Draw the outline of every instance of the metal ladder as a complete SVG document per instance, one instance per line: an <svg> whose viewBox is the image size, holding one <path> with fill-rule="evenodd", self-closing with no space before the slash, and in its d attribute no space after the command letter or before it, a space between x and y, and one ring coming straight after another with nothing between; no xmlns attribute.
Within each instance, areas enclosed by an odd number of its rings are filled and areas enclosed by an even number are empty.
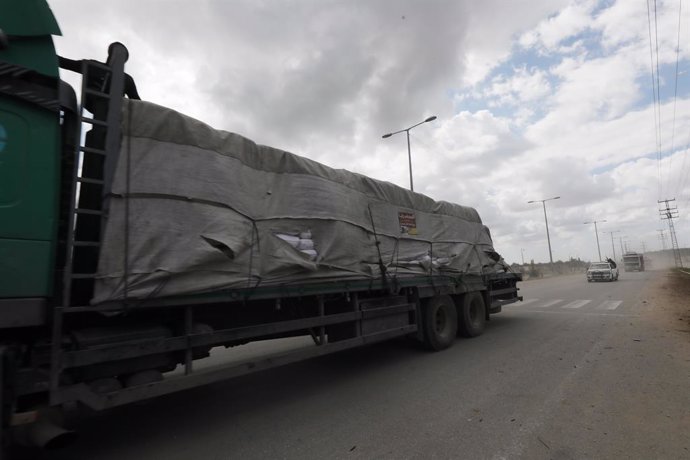
<svg viewBox="0 0 690 460"><path fill-rule="evenodd" d="M62 300L60 305L55 307L53 313L51 352L50 395L51 402L56 401L62 368L61 361L64 317L66 313L84 311L92 296L97 269L98 255L102 235L108 215L108 199L120 150L122 101L125 84L124 66L128 56L128 50L121 43L114 43L109 46L107 63L90 60L80 60L80 69L72 69L82 74L81 103L76 119L76 138L69 204L68 225L64 247L66 252L62 284ZM91 129L86 132L84 146L81 141L87 125Z"/></svg>

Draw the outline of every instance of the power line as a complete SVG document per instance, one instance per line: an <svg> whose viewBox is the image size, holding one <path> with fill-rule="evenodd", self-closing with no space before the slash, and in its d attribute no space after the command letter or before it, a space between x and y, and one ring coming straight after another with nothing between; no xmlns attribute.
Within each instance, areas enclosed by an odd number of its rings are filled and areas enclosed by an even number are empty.
<svg viewBox="0 0 690 460"><path fill-rule="evenodd" d="M683 161L681 167L679 171L678 181L676 189L676 195L682 196L682 192L688 177L688 172L686 172L684 176L683 172L685 169L688 151L690 148L690 130L688 130L688 139L683 155Z"/></svg>
<svg viewBox="0 0 690 460"><path fill-rule="evenodd" d="M680 35L681 27L681 22L682 0L679 0L679 3L678 18L679 16L677 35L676 61L675 72L674 95L673 112L672 132L671 149L671 153L669 159L669 179L672 172L672 163L674 148L675 127L676 115L677 92L678 86L679 64Z"/></svg>
<svg viewBox="0 0 690 460"><path fill-rule="evenodd" d="M688 140L683 157L683 162L681 168L680 168L678 185L676 189L676 195L683 197L683 192L688 178L690 174L690 167L686 172L685 170L688 151L690 148L690 129L688 135ZM685 200L684 205L686 205L690 199L690 195ZM685 171L685 175L683 172Z"/></svg>
<svg viewBox="0 0 690 460"><path fill-rule="evenodd" d="M655 139L656 143L655 147L657 156L658 193L661 198L661 164L660 160L661 156L660 147L661 143L660 120L660 104L658 100L658 94L657 90L658 72L655 74L653 45L650 4L648 0L647 1L648 25L650 51L650 66L652 81L653 107ZM655 24L656 22L656 0L654 0L655 12ZM657 44L657 52L658 50L658 42Z"/></svg>
<svg viewBox="0 0 690 460"><path fill-rule="evenodd" d="M659 62L659 50L658 29L657 0L654 0L654 18L655 40L656 62L656 81L657 103L659 138L658 157L659 179L659 183L660 195L663 188L663 173L661 165L662 153L662 132L661 125L662 125L661 116L660 81Z"/></svg>

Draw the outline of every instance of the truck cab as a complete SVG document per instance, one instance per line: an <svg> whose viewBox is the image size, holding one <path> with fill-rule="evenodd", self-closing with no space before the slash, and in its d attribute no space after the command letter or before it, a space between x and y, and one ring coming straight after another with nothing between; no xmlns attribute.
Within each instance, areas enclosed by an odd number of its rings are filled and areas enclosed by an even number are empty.
<svg viewBox="0 0 690 460"><path fill-rule="evenodd" d="M54 271L59 217L58 212L61 148L60 99L68 99L67 89L59 80L58 60L51 35L59 35L60 31L46 3L28 2L0 2L0 62L3 68L0 95L0 280L0 308L5 314L0 316L0 328L22 326L39 326L45 322L46 301L54 292Z"/></svg>
<svg viewBox="0 0 690 460"><path fill-rule="evenodd" d="M642 254L636 253L626 253L623 257L624 269L626 272L635 271L644 271L645 269L644 258Z"/></svg>

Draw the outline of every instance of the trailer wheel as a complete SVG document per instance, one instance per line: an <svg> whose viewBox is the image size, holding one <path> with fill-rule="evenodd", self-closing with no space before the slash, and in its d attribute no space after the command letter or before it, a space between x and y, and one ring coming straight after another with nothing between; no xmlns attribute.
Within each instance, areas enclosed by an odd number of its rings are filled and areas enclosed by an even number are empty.
<svg viewBox="0 0 690 460"><path fill-rule="evenodd" d="M452 298L446 295L442 295L432 297L425 302L423 314L424 338L424 342L425 346L434 351L439 351L447 348L452 345L457 334L457 328L458 324L456 308Z"/></svg>
<svg viewBox="0 0 690 460"><path fill-rule="evenodd" d="M469 292L462 297L458 310L459 320L459 331L461 336L466 337L475 337L481 335L484 331L486 323L486 307L483 297L480 292Z"/></svg>

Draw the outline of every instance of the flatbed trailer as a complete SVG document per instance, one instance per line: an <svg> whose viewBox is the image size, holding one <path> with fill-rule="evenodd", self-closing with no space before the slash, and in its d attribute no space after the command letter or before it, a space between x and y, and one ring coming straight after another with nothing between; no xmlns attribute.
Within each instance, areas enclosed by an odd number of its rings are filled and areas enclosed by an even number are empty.
<svg viewBox="0 0 690 460"><path fill-rule="evenodd" d="M184 374L148 384L124 388L118 391L100 394L84 383L55 387L51 393L53 402L58 404L79 401L94 409L100 410L278 366L309 358L402 336L412 336L432 349L443 349L450 345L456 336L458 320L452 312L464 312L469 319L461 324L463 336L480 335L490 314L500 312L503 305L516 301L515 277L510 274L496 274L491 276L465 279L461 286L455 278L421 278L404 280L391 290L383 290L375 280L261 289L251 293L232 291L207 303L168 302L164 299L137 308L148 310L165 309L169 315L184 316L176 321L187 324L186 334L163 338L159 337L115 343L77 351L60 350L55 360L61 362L58 373L75 368L179 352L184 354ZM314 346L240 362L225 368L194 372L194 350L206 350L214 346L232 346L253 341L306 334L313 338ZM238 326L196 334L192 326L200 319L209 323L209 316L216 307L227 309L228 303L257 311L263 310L268 320L240 320ZM65 316L92 313L91 307L71 307L55 313ZM121 312L116 305L98 308L102 312ZM426 310L431 302L447 302L434 311ZM472 300L476 303L466 308L456 308L459 302ZM436 329L424 331L425 326Z"/></svg>
<svg viewBox="0 0 690 460"><path fill-rule="evenodd" d="M501 312L502 306L519 300L517 284L520 274L492 269L482 273L396 275L382 269L382 276L297 282L266 286L227 289L197 294L91 303L113 179L121 148L123 96L139 99L134 81L124 71L129 51L118 42L110 45L107 61L58 59L61 69L77 72L83 79L79 106L73 89L63 81L49 62L39 62L42 55L57 60L50 35L59 32L47 5L33 17L45 18L41 27L26 35L16 29L2 37L0 53L0 126L8 139L5 154L22 154L33 169L21 170L11 161L2 165L0 179L17 178L37 185L49 171L51 179L18 201L15 214L3 213L2 218L19 218L39 201L41 212L23 220L24 227L0 228L0 248L12 256L0 279L0 402L2 409L2 441L44 446L58 445L71 435L59 426L58 409L76 403L102 410L330 353L403 336L415 338L432 350L449 348L457 335L480 336L491 314ZM235 347L250 342L297 336L312 337L312 346L197 371L194 362L207 357L214 346ZM14 142L21 133L15 121L21 116L38 136L24 136L19 150ZM34 228L46 226L45 235L31 236Z"/></svg>

